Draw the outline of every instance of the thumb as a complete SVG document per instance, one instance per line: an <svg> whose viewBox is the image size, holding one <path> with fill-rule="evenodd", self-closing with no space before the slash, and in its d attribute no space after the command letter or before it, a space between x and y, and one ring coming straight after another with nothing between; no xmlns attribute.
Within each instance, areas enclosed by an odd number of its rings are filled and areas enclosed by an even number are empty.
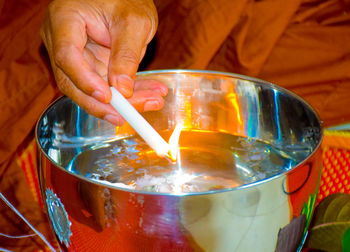
<svg viewBox="0 0 350 252"><path fill-rule="evenodd" d="M134 79L140 62L146 49L147 44L153 36L155 32L151 32L152 28L152 23L145 18L137 16L133 16L132 18L125 18L122 20L119 19L117 24L114 24L111 29L111 52L108 69L108 75L109 83L114 86L126 97L131 97L133 93L134 83Z"/></svg>

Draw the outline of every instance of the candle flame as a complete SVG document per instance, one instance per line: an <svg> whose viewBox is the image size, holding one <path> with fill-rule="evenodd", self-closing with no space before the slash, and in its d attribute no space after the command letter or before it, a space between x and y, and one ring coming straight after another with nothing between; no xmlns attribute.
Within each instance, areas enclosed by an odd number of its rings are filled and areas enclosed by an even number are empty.
<svg viewBox="0 0 350 252"><path fill-rule="evenodd" d="M177 156L179 148L178 145L180 134L183 128L183 124L182 123L178 123L175 128L169 140L169 155L173 162L177 160Z"/></svg>

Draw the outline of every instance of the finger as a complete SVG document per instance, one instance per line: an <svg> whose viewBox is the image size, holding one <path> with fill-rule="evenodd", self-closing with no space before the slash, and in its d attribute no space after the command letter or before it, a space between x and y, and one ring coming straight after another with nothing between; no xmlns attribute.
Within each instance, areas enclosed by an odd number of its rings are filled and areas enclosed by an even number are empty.
<svg viewBox="0 0 350 252"><path fill-rule="evenodd" d="M124 120L118 112L109 104L103 103L88 95L87 95L75 86L67 77L63 71L56 67L52 68L54 70L56 79L59 84L58 86L61 92L66 94L77 104L88 113L98 118L106 120L113 124L118 125L122 125L124 122Z"/></svg>
<svg viewBox="0 0 350 252"><path fill-rule="evenodd" d="M157 92L149 90L138 90L140 91L135 91L132 97L127 100L140 112L149 111L155 111L161 109L164 105L164 100L161 95Z"/></svg>
<svg viewBox="0 0 350 252"><path fill-rule="evenodd" d="M111 95L108 84L95 72L84 58L83 51L87 40L84 20L75 12L66 11L59 14L54 15L51 21L53 59L55 63L69 78L76 86L79 89L88 95L92 96L98 100L105 103L109 102Z"/></svg>
<svg viewBox="0 0 350 252"><path fill-rule="evenodd" d="M133 14L115 21L112 26L111 31L111 54L109 63L108 76L110 84L115 86L124 96L129 97L132 95L134 82L133 81L144 51L149 39L149 34L152 30L152 23L149 19Z"/></svg>
<svg viewBox="0 0 350 252"><path fill-rule="evenodd" d="M97 44L93 41L89 39L85 47L85 49L89 49L99 61L103 62L106 66L108 66L110 54L110 48L108 48L102 45L98 44Z"/></svg>
<svg viewBox="0 0 350 252"><path fill-rule="evenodd" d="M137 80L135 83L134 91L135 90L151 90L159 92L162 96L166 96L168 91L168 89L166 85L159 81L155 80Z"/></svg>
<svg viewBox="0 0 350 252"><path fill-rule="evenodd" d="M97 58L95 54L88 48L86 47L83 54L85 59L89 64L92 69L100 76L103 78L103 76L107 76L107 68L106 64L105 64Z"/></svg>

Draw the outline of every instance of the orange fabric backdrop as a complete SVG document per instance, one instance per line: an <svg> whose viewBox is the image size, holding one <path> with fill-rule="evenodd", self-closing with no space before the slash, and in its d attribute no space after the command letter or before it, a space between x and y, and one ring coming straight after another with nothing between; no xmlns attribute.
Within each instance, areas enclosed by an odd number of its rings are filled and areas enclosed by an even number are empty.
<svg viewBox="0 0 350 252"><path fill-rule="evenodd" d="M183 0L174 2L170 1L161 4L160 21L157 37L155 57L149 68L153 69L166 68L189 68L219 70L243 74L264 79L287 88L306 99L319 113L326 126L350 121L350 70L350 5L348 1L335 0L321 1L317 0L291 1L280 0L272 1L235 0L229 1L197 1Z"/></svg>
<svg viewBox="0 0 350 252"><path fill-rule="evenodd" d="M277 0L272 1L264 0L158 0L157 4L159 12L159 28L156 36L154 57L147 69L186 68L221 70L255 76L285 87L305 98L320 114L325 125L336 124L350 120L350 19L349 2L345 0L297 0L293 1ZM30 191L23 172L15 157L21 148L22 143L33 139L32 130L40 114L58 94L39 38L39 28L44 17L49 0L26 0L10 1L0 0L0 164L0 188L23 214L43 232L49 234L46 220ZM1 203L0 212L0 227L2 232L10 234L22 234L29 230ZM21 243L6 240L9 249L27 251L44 246L36 238ZM0 244L7 244L3 239Z"/></svg>

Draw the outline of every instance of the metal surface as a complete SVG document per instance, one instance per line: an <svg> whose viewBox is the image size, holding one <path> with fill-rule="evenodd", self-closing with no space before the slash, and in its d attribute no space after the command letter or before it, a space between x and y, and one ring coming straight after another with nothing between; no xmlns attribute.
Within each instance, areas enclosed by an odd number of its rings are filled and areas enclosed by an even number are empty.
<svg viewBox="0 0 350 252"><path fill-rule="evenodd" d="M319 146L322 138L321 122L312 108L297 96L281 88L257 79L227 73L204 71L166 70L139 73L137 79L158 79L170 87L164 107L161 111L144 113L145 117L156 130L173 129L177 122L184 122L193 129L221 132L268 142L279 149L288 151L299 164L282 173L234 188L215 191L175 195L168 193L155 193L118 188L91 180L80 174L73 174L69 164L78 155L87 150L97 148L107 143L133 135L133 130L127 125L117 128L104 121L95 118L87 114L69 99L64 97L56 101L44 112L37 125L36 134L41 156L40 183L43 192L50 190L64 208L71 224L66 232L68 239L63 239L58 236L62 249L76 251L263 251L281 251L287 247L295 251L306 233L306 228L310 220L319 182L321 165L321 154ZM284 238L291 233L298 234L294 241Z"/></svg>

